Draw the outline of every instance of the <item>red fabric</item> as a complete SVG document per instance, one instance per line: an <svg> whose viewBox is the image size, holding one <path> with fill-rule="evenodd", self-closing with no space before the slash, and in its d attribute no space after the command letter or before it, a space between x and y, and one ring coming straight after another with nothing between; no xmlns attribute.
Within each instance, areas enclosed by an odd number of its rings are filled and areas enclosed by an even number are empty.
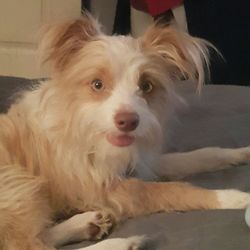
<svg viewBox="0 0 250 250"><path fill-rule="evenodd" d="M131 4L135 9L143 11L148 13L152 16L157 16L176 6L180 5L183 1L184 0L131 0Z"/></svg>

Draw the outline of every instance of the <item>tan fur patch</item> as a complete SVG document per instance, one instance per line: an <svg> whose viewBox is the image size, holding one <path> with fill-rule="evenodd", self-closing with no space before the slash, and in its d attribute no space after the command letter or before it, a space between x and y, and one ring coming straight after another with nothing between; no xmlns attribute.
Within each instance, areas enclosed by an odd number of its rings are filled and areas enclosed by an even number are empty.
<svg viewBox="0 0 250 250"><path fill-rule="evenodd" d="M200 86L204 81L206 68L209 64L208 59L208 53L207 46L214 47L204 40L192 37L184 33L179 31L171 26L153 26L148 29L144 36L140 40L142 48L149 52L157 52L169 64L175 67L172 70L172 75L176 78L184 78L197 79Z"/></svg>
<svg viewBox="0 0 250 250"><path fill-rule="evenodd" d="M40 48L43 54L47 54L43 61L46 62L50 61L56 71L62 71L75 54L88 42L98 35L100 31L97 23L89 16L86 13L82 18L75 20L62 23L61 24L48 27L46 29L43 33L46 38L41 43Z"/></svg>
<svg viewBox="0 0 250 250"><path fill-rule="evenodd" d="M131 179L129 180L125 180L118 184L112 187L107 198L107 203L112 207L118 217L124 219L129 217L133 217L144 214L143 215L160 212L167 211L167 212L175 210L182 211L204 209L215 209L220 207L215 192L212 190L208 190L196 187L186 183L176 182L167 183L153 182L145 182L135 179Z"/></svg>

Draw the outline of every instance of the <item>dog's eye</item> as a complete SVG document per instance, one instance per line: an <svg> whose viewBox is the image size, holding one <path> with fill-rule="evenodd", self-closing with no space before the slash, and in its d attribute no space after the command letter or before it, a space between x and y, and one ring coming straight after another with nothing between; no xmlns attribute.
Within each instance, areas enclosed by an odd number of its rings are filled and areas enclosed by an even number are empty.
<svg viewBox="0 0 250 250"><path fill-rule="evenodd" d="M144 93L150 93L153 89L153 85L150 81L146 80L142 81L141 81L139 85L139 89Z"/></svg>
<svg viewBox="0 0 250 250"><path fill-rule="evenodd" d="M92 81L91 85L93 90L98 91L102 91L100 90L104 89L104 85L102 81L103 80L97 79L96 79Z"/></svg>

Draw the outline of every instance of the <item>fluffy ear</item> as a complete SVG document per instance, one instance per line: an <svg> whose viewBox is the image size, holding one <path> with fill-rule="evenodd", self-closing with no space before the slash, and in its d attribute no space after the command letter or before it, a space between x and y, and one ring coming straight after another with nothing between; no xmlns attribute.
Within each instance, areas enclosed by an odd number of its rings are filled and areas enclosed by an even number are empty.
<svg viewBox="0 0 250 250"><path fill-rule="evenodd" d="M211 44L204 40L192 37L186 33L180 31L176 28L171 25L165 26L160 25L156 25L149 28L141 39L143 48L150 51L154 53L158 53L169 63L174 66L172 72L174 77L181 78L198 79L198 87L200 88L203 82L205 77L205 73L209 73L209 66L208 47L212 46Z"/></svg>
<svg viewBox="0 0 250 250"><path fill-rule="evenodd" d="M73 56L88 42L95 38L100 33L100 27L96 20L94 20L89 14L84 14L81 18L50 26L45 28L42 41L40 45L40 49L41 59L43 63L48 61L52 63L53 69L57 72L63 70Z"/></svg>

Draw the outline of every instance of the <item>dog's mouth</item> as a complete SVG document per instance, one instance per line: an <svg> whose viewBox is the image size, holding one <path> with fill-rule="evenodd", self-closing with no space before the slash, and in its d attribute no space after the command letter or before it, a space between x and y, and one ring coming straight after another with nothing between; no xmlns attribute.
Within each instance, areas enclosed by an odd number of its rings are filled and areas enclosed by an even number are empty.
<svg viewBox="0 0 250 250"><path fill-rule="evenodd" d="M131 135L127 134L114 134L110 133L106 135L106 137L109 143L110 143L115 146L120 147L126 147L130 145L135 141L135 137Z"/></svg>

